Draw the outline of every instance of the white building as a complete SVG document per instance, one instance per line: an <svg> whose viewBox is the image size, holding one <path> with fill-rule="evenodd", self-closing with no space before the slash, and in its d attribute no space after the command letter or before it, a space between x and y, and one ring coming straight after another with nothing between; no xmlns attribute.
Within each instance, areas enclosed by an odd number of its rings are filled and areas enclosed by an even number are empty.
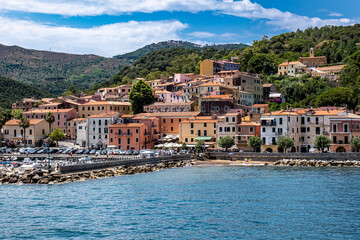
<svg viewBox="0 0 360 240"><path fill-rule="evenodd" d="M279 152L279 149L277 145L277 141L281 138L288 137L292 138L295 142L295 147L292 149L288 149L293 152L298 151L300 131L299 127L301 119L299 114L293 111L285 111L281 110L283 111L274 112L267 114L262 115L260 120L261 124L261 135L262 143L261 150L263 151L265 150L269 152Z"/></svg>
<svg viewBox="0 0 360 240"><path fill-rule="evenodd" d="M255 102L254 95L253 93L245 91L239 91L239 104L247 106L253 106Z"/></svg>
<svg viewBox="0 0 360 240"><path fill-rule="evenodd" d="M109 126L115 123L119 118L119 113L115 112L109 112L99 115L95 115L88 117L86 123L87 127L86 132L86 146L89 148L98 148L98 149L107 147L109 143Z"/></svg>
<svg viewBox="0 0 360 240"><path fill-rule="evenodd" d="M86 146L87 134L87 124L88 123L84 122L77 125L77 131L76 144L82 147L84 147Z"/></svg>

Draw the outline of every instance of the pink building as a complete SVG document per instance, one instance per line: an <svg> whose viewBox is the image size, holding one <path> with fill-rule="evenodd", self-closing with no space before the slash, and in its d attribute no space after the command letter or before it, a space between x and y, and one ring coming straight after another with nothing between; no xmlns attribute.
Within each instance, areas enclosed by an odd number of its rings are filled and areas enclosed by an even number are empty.
<svg viewBox="0 0 360 240"><path fill-rule="evenodd" d="M184 102L184 98L183 95L178 92L173 92L162 90L157 90L159 91L155 91L155 96L158 100L159 102L170 103L180 103Z"/></svg>
<svg viewBox="0 0 360 240"><path fill-rule="evenodd" d="M188 76L184 74L174 74L174 82L179 83L184 83L192 81L190 80L192 79Z"/></svg>
<svg viewBox="0 0 360 240"><path fill-rule="evenodd" d="M27 117L29 119L45 119L48 112L52 112L55 118L55 122L52 124L52 128L56 127L62 129L64 133L67 133L68 120L69 121L77 117L77 112L76 110L72 108L73 109L63 109L43 110L39 109L26 112L23 113L23 117Z"/></svg>

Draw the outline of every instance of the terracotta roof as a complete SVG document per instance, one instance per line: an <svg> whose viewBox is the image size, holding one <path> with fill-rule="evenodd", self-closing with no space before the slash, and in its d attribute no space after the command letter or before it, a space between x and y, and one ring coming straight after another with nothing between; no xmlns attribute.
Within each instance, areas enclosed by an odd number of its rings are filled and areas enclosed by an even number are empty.
<svg viewBox="0 0 360 240"><path fill-rule="evenodd" d="M75 118L73 119L69 121L86 121L86 118Z"/></svg>
<svg viewBox="0 0 360 240"><path fill-rule="evenodd" d="M300 115L296 112L290 111L286 111L283 110L279 111L275 111L270 113L266 113L261 116L279 116L284 115L286 116L291 115L296 116Z"/></svg>
<svg viewBox="0 0 360 240"><path fill-rule="evenodd" d="M255 105L251 106L251 108L256 107L254 108L259 107L266 107L269 105L267 104L253 104Z"/></svg>
<svg viewBox="0 0 360 240"><path fill-rule="evenodd" d="M121 115L121 118L131 118L135 116L136 115L127 114L129 115Z"/></svg>
<svg viewBox="0 0 360 240"><path fill-rule="evenodd" d="M49 113L47 112L57 113L68 112L76 109L73 108L69 108L71 109L38 109L25 112L24 113L24 114L39 113Z"/></svg>
<svg viewBox="0 0 360 240"><path fill-rule="evenodd" d="M7 121L5 124L5 126L14 126L14 125L18 126L20 121L21 120L14 119ZM34 125L40 122L45 121L44 119L29 119L30 125Z"/></svg>
<svg viewBox="0 0 360 240"><path fill-rule="evenodd" d="M271 84L263 84L263 87L270 87L274 85L275 84L269 83Z"/></svg>
<svg viewBox="0 0 360 240"><path fill-rule="evenodd" d="M95 115L90 116L87 118L109 118L114 117L119 115L119 113L117 112L104 112L106 113Z"/></svg>
<svg viewBox="0 0 360 240"><path fill-rule="evenodd" d="M191 117L196 116L200 114L200 112L157 112L153 113L141 113L136 116L146 116L163 117L175 117L173 118L180 117Z"/></svg>
<svg viewBox="0 0 360 240"><path fill-rule="evenodd" d="M332 66L320 67L316 68L316 70L323 71L335 72L339 72L347 65L334 65L336 66Z"/></svg>
<svg viewBox="0 0 360 240"><path fill-rule="evenodd" d="M148 105L145 106L163 106L170 105L179 106L186 105L190 105L194 103L195 102L191 101L189 102L182 102L178 103L168 102L162 103L164 102L156 102L152 104Z"/></svg>
<svg viewBox="0 0 360 240"><path fill-rule="evenodd" d="M109 126L112 127L124 127L128 128L133 127L138 127L145 126L145 124L141 123L129 123L127 124L116 124Z"/></svg>
<svg viewBox="0 0 360 240"><path fill-rule="evenodd" d="M238 126L260 126L260 123L254 122L242 122L242 123L235 125Z"/></svg>
<svg viewBox="0 0 360 240"><path fill-rule="evenodd" d="M156 89L155 94L171 94L172 92L164 90L157 90Z"/></svg>
<svg viewBox="0 0 360 240"><path fill-rule="evenodd" d="M299 63L301 62L298 61L294 62L285 62L280 64L279 66L283 66L294 65Z"/></svg>
<svg viewBox="0 0 360 240"><path fill-rule="evenodd" d="M223 99L227 98L225 99L232 98L232 95L228 94L229 95L210 95L202 98L209 99L214 99L218 98Z"/></svg>
<svg viewBox="0 0 360 240"><path fill-rule="evenodd" d="M79 104L79 106L90 106L97 105L95 106L99 105L101 106L102 105L109 105L109 102L107 101L97 101L93 102L88 102L83 104Z"/></svg>
<svg viewBox="0 0 360 240"><path fill-rule="evenodd" d="M201 119L197 120L199 119L193 120L195 119L190 120L190 119L186 121L181 122L184 123L217 123L218 121L219 120L214 120L212 119L213 120L207 119L209 120L203 119Z"/></svg>

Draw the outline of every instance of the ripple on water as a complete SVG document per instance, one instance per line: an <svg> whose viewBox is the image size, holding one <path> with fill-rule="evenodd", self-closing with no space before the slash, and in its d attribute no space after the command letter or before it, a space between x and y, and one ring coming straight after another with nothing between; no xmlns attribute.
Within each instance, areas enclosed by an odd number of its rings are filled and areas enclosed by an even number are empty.
<svg viewBox="0 0 360 240"><path fill-rule="evenodd" d="M8 239L124 239L235 239L239 238L256 239L360 239L360 168L300 168L278 167L200 166L202 167L178 168L146 174L141 174L94 180L83 182L49 186L30 185L16 186L0 186L0 229L1 237Z"/></svg>

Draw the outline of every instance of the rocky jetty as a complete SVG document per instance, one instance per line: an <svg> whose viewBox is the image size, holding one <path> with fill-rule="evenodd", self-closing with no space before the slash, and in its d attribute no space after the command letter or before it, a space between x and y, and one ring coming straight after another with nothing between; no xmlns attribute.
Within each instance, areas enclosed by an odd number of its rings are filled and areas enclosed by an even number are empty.
<svg viewBox="0 0 360 240"><path fill-rule="evenodd" d="M143 173L151 172L169 168L189 166L195 163L191 160L186 160L182 161L176 161L163 163L153 164L148 164L137 166L120 166L111 168L66 174L62 174L58 172L54 172L48 173L48 171L44 169L24 170L19 168L5 169L0 169L0 184L55 184L72 182L83 181L90 179L94 179L106 177L112 177L121 175Z"/></svg>
<svg viewBox="0 0 360 240"><path fill-rule="evenodd" d="M334 161L314 160L300 160L302 159L297 160L283 159L284 160L279 160L274 163L274 165L283 166L294 166L313 167L360 167L360 161Z"/></svg>

